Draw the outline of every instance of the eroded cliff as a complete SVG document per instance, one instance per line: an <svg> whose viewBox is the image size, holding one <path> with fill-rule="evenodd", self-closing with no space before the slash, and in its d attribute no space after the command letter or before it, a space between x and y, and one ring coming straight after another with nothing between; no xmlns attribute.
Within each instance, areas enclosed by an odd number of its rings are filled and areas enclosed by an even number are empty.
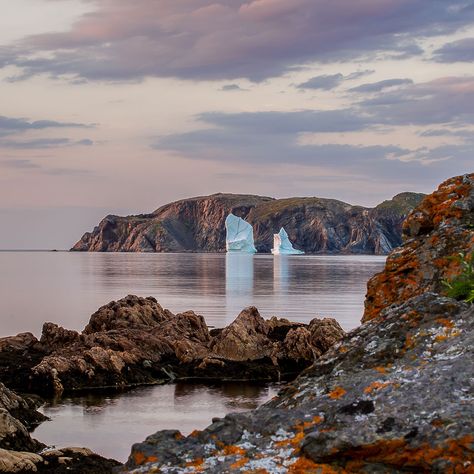
<svg viewBox="0 0 474 474"><path fill-rule="evenodd" d="M190 251L203 251L216 252L225 250L225 235L224 220L230 212L247 220L254 228L255 241L258 252L270 252L274 234L284 227L295 247L308 253L354 253L385 254L401 243L402 221L424 195L413 193L402 193L372 209L352 205L336 200L316 198L300 198L278 199L248 195L219 194L182 200L164 206L149 214L128 217L108 216L90 233L86 233L72 249L76 251L149 252Z"/></svg>

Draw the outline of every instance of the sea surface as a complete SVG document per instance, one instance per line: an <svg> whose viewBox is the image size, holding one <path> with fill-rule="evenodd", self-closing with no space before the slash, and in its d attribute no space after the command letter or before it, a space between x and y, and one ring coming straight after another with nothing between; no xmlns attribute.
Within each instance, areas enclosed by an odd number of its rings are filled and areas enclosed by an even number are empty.
<svg viewBox="0 0 474 474"><path fill-rule="evenodd" d="M0 252L0 337L28 331L40 336L43 322L50 321L71 329L82 330L92 313L107 302L132 294L155 297L161 305L176 313L191 309L204 316L210 326L222 327L233 321L243 307L255 305L266 319L274 315L306 323L315 317L331 316L337 319L345 330L358 326L363 310L363 303L368 279L383 268L385 258L376 256L289 256L222 254L156 254L37 252ZM201 384L180 383L168 385L138 388L121 394L95 393L86 397L68 398L46 404L41 410L52 419L39 426L33 435L46 444L57 446L86 446L103 455L125 461L132 444L160 429L179 429L185 434L208 425L213 417L254 408L275 395L278 389L277 385L234 384L230 383L205 386Z"/></svg>

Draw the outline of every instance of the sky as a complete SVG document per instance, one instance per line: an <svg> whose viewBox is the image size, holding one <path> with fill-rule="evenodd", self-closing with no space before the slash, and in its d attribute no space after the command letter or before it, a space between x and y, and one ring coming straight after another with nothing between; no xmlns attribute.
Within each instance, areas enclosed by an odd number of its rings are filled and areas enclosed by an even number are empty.
<svg viewBox="0 0 474 474"><path fill-rule="evenodd" d="M402 191L431 192L447 177L474 171L474 0L27 0L0 0L0 249L67 249L107 214L147 213L166 203L183 198L220 192L249 193L276 197L313 196L333 198L370 207Z"/></svg>

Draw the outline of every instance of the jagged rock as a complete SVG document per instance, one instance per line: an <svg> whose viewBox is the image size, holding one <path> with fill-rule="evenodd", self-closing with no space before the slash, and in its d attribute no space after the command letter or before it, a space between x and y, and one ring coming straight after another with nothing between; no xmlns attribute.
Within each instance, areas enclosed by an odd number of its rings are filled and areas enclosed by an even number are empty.
<svg viewBox="0 0 474 474"><path fill-rule="evenodd" d="M308 328L310 335L310 343L317 349L320 354L325 353L328 349L339 341L344 337L345 333L339 324L335 319L331 318L318 319L316 318L311 321Z"/></svg>
<svg viewBox="0 0 474 474"><path fill-rule="evenodd" d="M72 250L81 251L119 251L142 252L193 251L225 251L225 217L231 213L246 220L253 227L256 247L259 252L270 252L273 241L273 234L283 227L296 247L308 253L365 253L386 254L401 243L401 226L405 217L419 202L424 195L413 193L402 193L372 209L352 205L336 200L316 198L300 198L278 199L248 195L221 194L187 199L165 205L151 214L125 217L108 216L91 232L85 234Z"/></svg>
<svg viewBox="0 0 474 474"><path fill-rule="evenodd" d="M89 334L106 331L114 329L120 329L146 327L155 327L174 316L168 311L163 309L153 297L141 298L133 295L130 295L118 301L114 301L102 307L92 315L88 324L84 330L84 334Z"/></svg>
<svg viewBox="0 0 474 474"><path fill-rule="evenodd" d="M120 300L109 303L95 312L82 333L67 330L51 323L45 323L40 342L31 336L4 338L0 352L0 371L16 389L46 396L60 396L66 392L102 387L117 388L140 384L160 383L178 378L279 380L282 376L294 376L313 362L314 358L323 352L344 333L335 321L325 320L322 324L339 328L340 332L328 330L314 337L314 321L307 330L307 338L296 337L301 333L288 335L293 329L307 326L275 318L265 321L254 307L246 308L233 323L211 335L203 317L190 311L175 315L160 306L154 298L143 298L130 295ZM17 371L13 355L20 360L30 347L39 347L41 357L31 359L30 365L22 369L22 377L14 378ZM1 365L4 351L8 352L13 363L6 367ZM307 342L311 347L302 347Z"/></svg>
<svg viewBox="0 0 474 474"><path fill-rule="evenodd" d="M45 446L43 444L31 438L28 430L47 418L36 411L31 402L24 399L10 390L0 383L0 448L9 450L36 451Z"/></svg>
<svg viewBox="0 0 474 474"><path fill-rule="evenodd" d="M451 277L460 271L459 262L451 258L462 252L468 254L474 250L474 173L449 179L440 185L437 191L425 198L410 214L403 225L403 230L406 241L403 246L393 251L388 257L384 271L376 275L369 281L363 322L378 316L383 309L393 304L398 304L413 296L429 291L441 292L444 290L442 281Z"/></svg>
<svg viewBox="0 0 474 474"><path fill-rule="evenodd" d="M241 312L234 322L224 329L212 342L210 348L213 353L222 358L234 361L242 361L259 359L270 356L273 351L273 343L267 336L268 332L268 328L265 321L260 315L256 307L248 307Z"/></svg>

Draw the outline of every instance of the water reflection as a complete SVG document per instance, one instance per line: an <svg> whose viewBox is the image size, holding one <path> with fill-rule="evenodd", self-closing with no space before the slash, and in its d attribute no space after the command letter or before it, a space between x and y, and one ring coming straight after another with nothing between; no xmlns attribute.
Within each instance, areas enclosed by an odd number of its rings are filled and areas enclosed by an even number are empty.
<svg viewBox="0 0 474 474"><path fill-rule="evenodd" d="M156 297L160 304L176 313L191 309L203 315L210 326L221 327L232 321L243 308L250 305L256 306L264 317L278 316L306 322L317 316L330 315L338 319L346 330L358 326L362 313L367 280L383 267L384 258L371 256L285 256L234 254L130 254L39 252L0 252L0 337L27 331L40 335L43 322L52 321L70 329L82 330L98 307L129 294Z"/></svg>
<svg viewBox="0 0 474 474"><path fill-rule="evenodd" d="M280 294L284 295L288 294L289 284L289 260L290 256L286 255L275 255L273 261L273 290L275 294Z"/></svg>
<svg viewBox="0 0 474 474"><path fill-rule="evenodd" d="M243 383L238 382L209 385L187 383L139 388L118 395L99 393L82 397L67 398L46 404L41 410L52 420L41 425L35 430L34 436L50 446L86 446L103 455L125 461L132 444L143 440L149 435L161 429L178 429L184 434L188 434L195 429L202 429L211 423L212 417L221 417L231 411L236 412L253 409L277 394L278 386Z"/></svg>
<svg viewBox="0 0 474 474"><path fill-rule="evenodd" d="M245 305L244 302L253 300L254 279L254 255L245 253L231 253L226 253L225 260L225 285L226 315L226 323L230 323Z"/></svg>

